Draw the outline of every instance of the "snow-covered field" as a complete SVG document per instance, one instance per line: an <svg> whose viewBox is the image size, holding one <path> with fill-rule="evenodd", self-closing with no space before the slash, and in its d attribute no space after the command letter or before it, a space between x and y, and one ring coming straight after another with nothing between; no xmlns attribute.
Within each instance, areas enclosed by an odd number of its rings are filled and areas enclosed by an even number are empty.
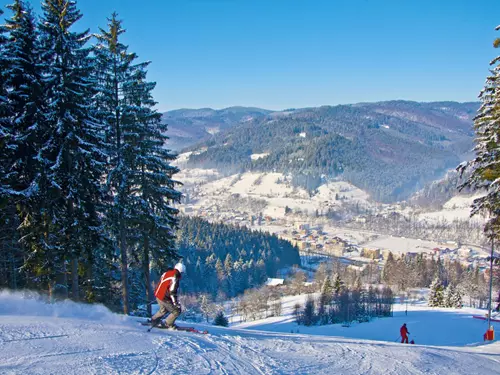
<svg viewBox="0 0 500 375"><path fill-rule="evenodd" d="M214 170L192 169L185 168L175 177L186 186L182 190L194 184L198 185L198 190L193 208L203 208L210 207L215 203L227 201L234 194L264 201L268 205L262 213L276 218L283 217L285 207L312 213L326 209L328 205L332 207L340 206L343 200L354 204L358 203L362 206L369 206L369 194L344 181L335 181L324 184L319 187L317 193L310 197L305 189L297 188L286 182L287 177L281 173L256 173L250 172L224 177ZM177 165L182 166L187 158L187 154L180 154Z"/></svg>
<svg viewBox="0 0 500 375"><path fill-rule="evenodd" d="M445 221L451 222L455 220L466 220L470 218L471 208L474 199L481 197L483 194L478 194L474 195L462 195L453 197L444 204L442 209L438 211L426 212L419 214L419 218L425 220L432 222ZM474 220L481 223L485 221L485 217L480 215L475 215Z"/></svg>
<svg viewBox="0 0 500 375"><path fill-rule="evenodd" d="M211 332L207 335L157 330L150 333L133 318L114 314L102 307L78 304L70 302L47 305L40 301L23 299L20 295L1 292L0 297L0 373L5 374L264 374L458 374L500 374L500 343L482 344L485 322L470 318L471 310L430 310L424 307L412 307L407 316L401 311L396 312L395 317L376 320L347 328L335 326L321 327L294 327L287 316L250 323L233 324L230 328L205 327ZM418 345L407 345L396 343L399 326L404 320L407 324ZM284 304L293 304L300 297L288 297Z"/></svg>

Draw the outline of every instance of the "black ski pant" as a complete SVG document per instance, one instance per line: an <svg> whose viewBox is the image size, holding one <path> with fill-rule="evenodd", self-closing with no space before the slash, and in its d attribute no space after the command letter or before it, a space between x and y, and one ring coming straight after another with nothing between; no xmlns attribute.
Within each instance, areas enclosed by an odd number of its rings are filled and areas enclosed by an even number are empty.
<svg viewBox="0 0 500 375"><path fill-rule="evenodd" d="M165 322L167 326L172 326L180 314L181 310L180 306L174 305L169 296L165 300L161 300L157 297L157 301L160 307L158 311L152 318L152 324L155 325L168 313L170 313Z"/></svg>

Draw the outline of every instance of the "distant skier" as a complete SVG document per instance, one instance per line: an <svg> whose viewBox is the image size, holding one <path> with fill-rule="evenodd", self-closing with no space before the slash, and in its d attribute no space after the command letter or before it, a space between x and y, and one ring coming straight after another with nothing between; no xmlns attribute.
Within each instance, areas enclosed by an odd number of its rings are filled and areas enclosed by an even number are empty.
<svg viewBox="0 0 500 375"><path fill-rule="evenodd" d="M408 334L410 334L406 326L406 323L404 323L402 327L400 329L401 339L402 337L401 343L409 343L408 338Z"/></svg>
<svg viewBox="0 0 500 375"><path fill-rule="evenodd" d="M167 328L175 329L176 327L174 323L181 312L181 307L177 298L177 291L179 286L179 282L186 269L182 263L177 263L173 269L169 269L163 274L157 287L156 286L155 294L157 301L160 307L159 311L152 317L151 322L152 327L158 325L163 317L168 313L170 313L165 322Z"/></svg>

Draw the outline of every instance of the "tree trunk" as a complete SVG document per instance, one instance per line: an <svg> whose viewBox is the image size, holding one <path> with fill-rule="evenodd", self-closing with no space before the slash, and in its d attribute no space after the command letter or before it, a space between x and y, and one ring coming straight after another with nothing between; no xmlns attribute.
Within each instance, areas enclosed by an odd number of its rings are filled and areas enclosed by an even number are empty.
<svg viewBox="0 0 500 375"><path fill-rule="evenodd" d="M145 280L146 289L147 309L148 315L152 317L152 310L151 303L149 303L153 301L153 295L151 283L149 264L150 263L149 252L149 239L147 234L144 239L144 244L143 265L143 269Z"/></svg>
<svg viewBox="0 0 500 375"><path fill-rule="evenodd" d="M126 242L125 229L123 225L123 215L120 225L120 242L121 264L122 295L123 309L124 314L129 315L129 299L128 276L128 264Z"/></svg>
<svg viewBox="0 0 500 375"><path fill-rule="evenodd" d="M49 282L48 289L48 293L49 303L54 303L55 297L55 287L56 283L55 281L51 279Z"/></svg>
<svg viewBox="0 0 500 375"><path fill-rule="evenodd" d="M96 301L96 297L94 294L94 288L93 290L94 285L93 272L94 259L93 254L91 249L87 249L87 263L85 271L85 279L84 283L85 293L85 301L88 302L93 303Z"/></svg>
<svg viewBox="0 0 500 375"><path fill-rule="evenodd" d="M79 285L78 264L78 259L74 256L71 261L71 265L72 283L72 297L74 301L78 301L79 299Z"/></svg>
<svg viewBox="0 0 500 375"><path fill-rule="evenodd" d="M62 263L62 284L64 287L62 294L64 298L64 299L68 299L69 295L68 288L68 276L66 264L66 262L63 258Z"/></svg>

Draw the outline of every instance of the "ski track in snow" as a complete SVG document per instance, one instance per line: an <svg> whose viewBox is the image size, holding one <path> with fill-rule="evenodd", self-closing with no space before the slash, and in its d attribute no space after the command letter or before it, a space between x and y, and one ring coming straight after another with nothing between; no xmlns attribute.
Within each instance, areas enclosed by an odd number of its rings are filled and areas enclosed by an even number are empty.
<svg viewBox="0 0 500 375"><path fill-rule="evenodd" d="M216 374L224 375L237 374L286 375L313 374L375 374L394 375L417 374L500 374L500 345L496 343L484 346L466 347L433 347L323 336L316 336L211 327L208 335L168 331L156 329L149 333L135 322L127 321L120 324L104 324L97 322L65 318L40 317L25 319L0 316L0 373L7 374Z"/></svg>
<svg viewBox="0 0 500 375"><path fill-rule="evenodd" d="M75 374L128 374L265 375L318 375L322 374L365 375L375 374L392 375L456 375L500 375L500 341L488 344L461 340L456 331L462 330L465 338L480 336L484 325L467 315L467 311L439 310L428 311L415 306L410 322L419 331L421 339L444 338L432 342L448 344L439 346L405 345L393 342L341 337L332 335L341 333L338 327L309 327L300 329L314 334L287 333L293 326L287 321L266 320L243 327L226 328L193 324L197 328L210 330L208 335L159 329L147 333L147 327L139 324L136 318L113 314L101 306L67 303L50 305L13 295L0 293L0 374L68 375ZM409 319L396 312L395 317L353 327L346 334L374 337L392 336L394 327L399 327L402 319ZM257 330L266 326L269 330Z"/></svg>

